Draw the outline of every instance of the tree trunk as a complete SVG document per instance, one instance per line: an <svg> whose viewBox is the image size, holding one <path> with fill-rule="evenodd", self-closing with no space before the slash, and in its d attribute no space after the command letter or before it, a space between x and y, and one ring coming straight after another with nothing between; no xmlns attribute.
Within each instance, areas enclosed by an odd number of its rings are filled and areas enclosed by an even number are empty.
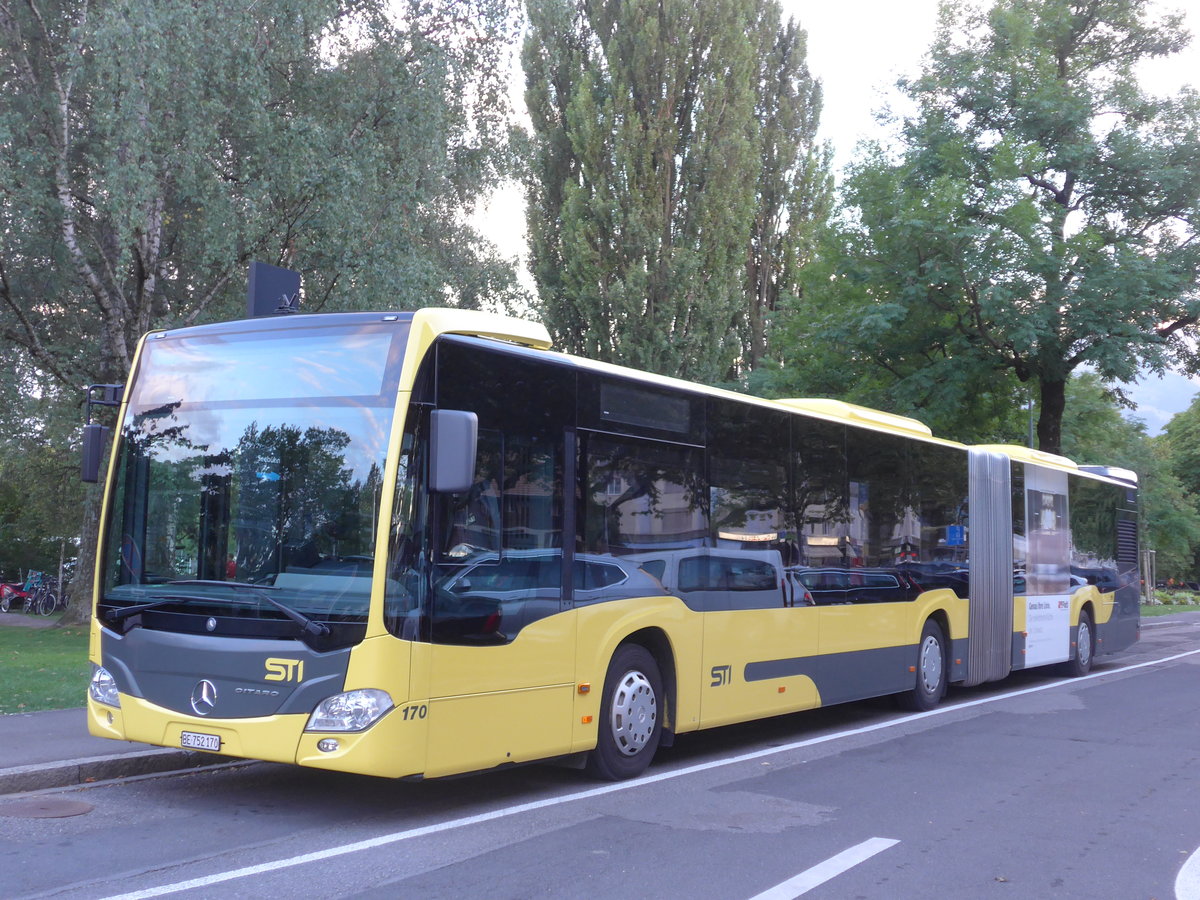
<svg viewBox="0 0 1200 900"><path fill-rule="evenodd" d="M82 513L79 555L67 598L67 606L58 624L75 626L87 624L91 615L92 593L96 559L96 543L98 535L101 490L98 486L86 489Z"/></svg>
<svg viewBox="0 0 1200 900"><path fill-rule="evenodd" d="M1037 427L1038 449L1049 453L1060 454L1062 441L1062 420L1065 407L1065 395L1066 381L1061 379L1055 380L1040 379L1040 407Z"/></svg>

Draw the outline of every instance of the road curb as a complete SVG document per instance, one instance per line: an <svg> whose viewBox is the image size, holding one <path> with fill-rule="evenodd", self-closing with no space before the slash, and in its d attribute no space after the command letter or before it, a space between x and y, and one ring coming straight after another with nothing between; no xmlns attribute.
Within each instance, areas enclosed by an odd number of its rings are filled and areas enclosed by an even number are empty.
<svg viewBox="0 0 1200 900"><path fill-rule="evenodd" d="M0 769L0 796L77 785L96 781L181 770L203 768L233 761L231 757L215 756L192 751L164 748L151 750L34 764Z"/></svg>

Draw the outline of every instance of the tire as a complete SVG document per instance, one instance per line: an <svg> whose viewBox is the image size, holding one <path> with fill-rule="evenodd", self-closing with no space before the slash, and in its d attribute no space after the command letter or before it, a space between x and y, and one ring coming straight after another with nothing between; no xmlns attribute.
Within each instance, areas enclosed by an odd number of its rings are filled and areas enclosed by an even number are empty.
<svg viewBox="0 0 1200 900"><path fill-rule="evenodd" d="M627 644L618 648L608 667L598 721L597 746L589 755L586 767L587 773L598 779L614 781L635 777L646 770L658 747L661 738L664 699L661 675L654 657L643 646Z"/></svg>
<svg viewBox="0 0 1200 900"><path fill-rule="evenodd" d="M11 603L11 597L6 593L0 599L0 612L7 613L10 611Z"/></svg>
<svg viewBox="0 0 1200 900"><path fill-rule="evenodd" d="M947 686L946 644L942 629L935 620L926 620L917 649L916 677L913 689L898 696L898 702L903 708L915 711L926 711L934 709L945 695Z"/></svg>
<svg viewBox="0 0 1200 900"><path fill-rule="evenodd" d="M43 616L50 616L55 610L57 606L57 597L53 591L47 590L41 594L38 606L38 613Z"/></svg>
<svg viewBox="0 0 1200 900"><path fill-rule="evenodd" d="M1073 657L1059 666L1060 673L1068 677L1082 677L1091 671L1094 659L1095 643L1095 632L1090 612L1084 608L1080 613Z"/></svg>

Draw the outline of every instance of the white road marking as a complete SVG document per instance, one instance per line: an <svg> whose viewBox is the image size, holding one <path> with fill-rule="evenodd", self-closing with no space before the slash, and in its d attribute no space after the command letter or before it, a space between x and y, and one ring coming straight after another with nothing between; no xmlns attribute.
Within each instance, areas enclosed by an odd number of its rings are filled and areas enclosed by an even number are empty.
<svg viewBox="0 0 1200 900"><path fill-rule="evenodd" d="M1200 848L1197 848L1185 862L1177 875L1174 886L1176 900L1200 900Z"/></svg>
<svg viewBox="0 0 1200 900"><path fill-rule="evenodd" d="M875 732L972 707L981 706L1047 690L1076 685L1083 682L1167 663L1199 654L1199 649L1066 680L1059 680L1023 689L938 708L869 725L655 774L573 793L503 808L489 812L398 832L301 855L109 897L104 900L140 900L212 885L371 849L386 845L492 821L577 801L605 795L674 779L722 767L760 759L847 738Z"/></svg>
<svg viewBox="0 0 1200 900"><path fill-rule="evenodd" d="M869 839L842 852L755 896L750 900L791 900L830 880L879 853L899 843L898 840L878 838Z"/></svg>

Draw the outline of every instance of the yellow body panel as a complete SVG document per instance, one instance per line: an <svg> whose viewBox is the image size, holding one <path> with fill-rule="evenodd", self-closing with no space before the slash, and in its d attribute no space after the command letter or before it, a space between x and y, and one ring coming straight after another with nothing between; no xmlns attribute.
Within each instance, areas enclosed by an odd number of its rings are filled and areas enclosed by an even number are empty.
<svg viewBox="0 0 1200 900"><path fill-rule="evenodd" d="M283 715L233 720L211 720L167 709L130 695L120 694L120 709L113 709L89 699L88 704L89 731L94 735L171 747L180 747L180 732L185 730L220 735L222 742L220 754L287 763L294 763L299 737L308 719L308 715ZM112 725L107 722L109 713L113 718Z"/></svg>
<svg viewBox="0 0 1200 900"><path fill-rule="evenodd" d="M1014 634L1024 634L1027 630L1027 610L1026 601L1027 599L1025 595L1019 595L1014 597L1013 608L1013 630Z"/></svg>
<svg viewBox="0 0 1200 900"><path fill-rule="evenodd" d="M348 691L367 688L386 689L397 706L414 695L410 681L411 661L415 645L386 633L380 636L365 638L351 653L344 689Z"/></svg>
<svg viewBox="0 0 1200 900"><path fill-rule="evenodd" d="M574 685L566 684L541 688L437 698L429 700L429 740L424 774L430 777L489 768L497 765L541 759L571 752L571 716Z"/></svg>
<svg viewBox="0 0 1200 900"><path fill-rule="evenodd" d="M95 665L99 666L101 662L100 624L95 615L95 597L98 596L98 592L94 592L93 597L93 613L89 623L89 631L88 654L89 661Z"/></svg>
<svg viewBox="0 0 1200 900"><path fill-rule="evenodd" d="M1071 605L1071 625L1076 626L1079 622L1080 612L1085 605L1090 605L1093 617L1093 624L1098 625L1107 623L1112 617L1117 605L1116 592L1101 593L1095 585L1088 585L1078 589L1072 596Z"/></svg>
<svg viewBox="0 0 1200 900"><path fill-rule="evenodd" d="M574 676L575 630L571 614L557 614L534 622L522 628L511 643L492 646L435 644L426 646L428 665L428 696L433 699L479 693L495 693L573 683Z"/></svg>
<svg viewBox="0 0 1200 900"><path fill-rule="evenodd" d="M704 615L704 646L701 673L701 725L708 727L812 708L821 704L817 687L810 677L802 675L747 681L743 674L748 663L816 656L819 649L820 608L815 607L787 608L709 612Z"/></svg>
<svg viewBox="0 0 1200 900"><path fill-rule="evenodd" d="M945 614L950 627L949 640L966 637L968 628L968 601L947 590L928 591L911 602L847 604L820 607L820 650L822 654L842 653L906 645L915 645L920 639L921 631L929 617L939 610Z"/></svg>
<svg viewBox="0 0 1200 900"><path fill-rule="evenodd" d="M425 774L433 776L570 753L572 708L574 695L575 616L567 613L544 618L523 628L512 643L494 646L414 645L414 682L429 699L428 740Z"/></svg>

